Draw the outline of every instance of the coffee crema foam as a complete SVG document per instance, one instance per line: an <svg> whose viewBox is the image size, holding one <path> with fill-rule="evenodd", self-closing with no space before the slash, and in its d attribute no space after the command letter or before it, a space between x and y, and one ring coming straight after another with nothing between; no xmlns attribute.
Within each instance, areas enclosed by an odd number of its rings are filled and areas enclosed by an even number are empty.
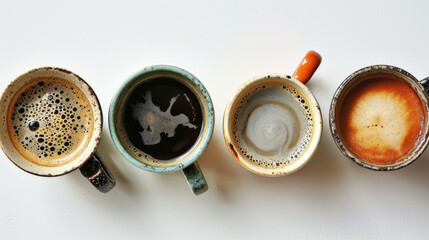
<svg viewBox="0 0 429 240"><path fill-rule="evenodd" d="M52 167L64 165L72 161L81 154L90 140L93 132L93 123L94 121L92 107L89 101L82 91L75 85L63 79L55 77L41 77L32 80L15 93L8 108L7 117L7 127L11 141L15 148L24 158L33 163L40 166Z"/></svg>
<svg viewBox="0 0 429 240"><path fill-rule="evenodd" d="M413 148L418 141L425 122L425 115L424 104L409 84L398 77L390 76L380 76L365 80L352 87L351 89L345 96L339 110L339 123L338 132L346 147L355 155L363 160L375 163L391 163L407 155Z"/></svg>
<svg viewBox="0 0 429 240"><path fill-rule="evenodd" d="M257 165L274 168L291 163L298 159L306 150L311 140L314 125L311 111L306 99L294 87L284 84L274 82L255 87L246 93L238 103L235 109L233 123L232 127L234 138L240 148L240 152L251 162Z"/></svg>

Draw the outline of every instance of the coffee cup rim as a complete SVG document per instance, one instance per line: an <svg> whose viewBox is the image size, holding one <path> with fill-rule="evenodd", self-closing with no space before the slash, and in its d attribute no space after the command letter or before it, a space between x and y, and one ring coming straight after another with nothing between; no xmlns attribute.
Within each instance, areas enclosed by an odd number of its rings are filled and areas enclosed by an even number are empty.
<svg viewBox="0 0 429 240"><path fill-rule="evenodd" d="M429 142L429 120L425 127L424 140L419 143L413 152L400 161L397 162L390 165L379 165L364 161L350 152L343 143L338 133L336 122L336 110L339 99L344 91L348 90L347 86L355 81L361 79L358 77L378 73L388 73L393 74L408 82L413 84L412 87L421 100L425 103L426 110L429 114L428 94L418 79L408 72L401 68L395 66L383 64L378 64L376 65L371 65L357 70L348 76L338 87L335 92L331 101L329 113L329 122L331 134L335 143L341 152L349 159L358 165L367 169L378 171L388 171L401 169L413 163L425 150Z"/></svg>
<svg viewBox="0 0 429 240"><path fill-rule="evenodd" d="M20 75L13 80L8 85L3 91L0 97L0 102L4 103L0 109L0 123L2 123L0 129L7 133L0 137L0 146L7 157L12 163L24 171L39 176L50 177L61 176L71 172L83 166L90 157L95 153L101 138L103 123L103 117L100 103L97 96L91 86L82 78L73 72L63 68L57 67L46 66L30 70ZM14 85L23 81L23 84L18 85L15 90L19 90L23 86L34 79L34 74L38 77L49 77L53 76L58 77L70 82L78 87L85 95L88 99L92 108L94 119L93 134L91 137L90 141L81 155L69 163L59 166L51 167L41 166L32 163L20 155L9 140L6 121L7 110L11 99L15 96Z"/></svg>
<svg viewBox="0 0 429 240"><path fill-rule="evenodd" d="M223 122L223 130L225 142L231 154L235 160L252 173L268 177L277 177L287 175L296 172L307 164L312 158L317 150L321 139L323 128L323 121L320 106L311 90L301 82L287 74L277 73L269 73L267 74L259 75L249 79L240 85L234 92L232 97L230 98L224 111ZM242 157L240 154L238 146L235 146L235 141L232 141L233 137L230 130L233 108L239 97L245 90L266 82L271 82L275 79L280 79L288 84L292 84L293 88L297 86L300 93L304 94L308 101L309 99L310 108L314 116L313 117L314 131L310 142L305 152L297 159L281 168L275 169L258 168L247 159Z"/></svg>
<svg viewBox="0 0 429 240"><path fill-rule="evenodd" d="M173 65L161 65L154 65L146 67L136 72L127 78L120 86L113 97L110 104L109 111L109 117L108 121L110 134L115 145L119 151L127 161L140 168L152 172L175 172L184 169L196 161L203 153L211 139L214 128L214 123L215 119L213 103L209 94L205 87L198 78L189 72L181 68L174 66ZM124 147L119 135L117 125L118 124L116 115L123 100L127 92L135 86L139 84L142 79L149 74L155 74L158 73L171 73L181 77L180 81L185 81L193 85L198 90L198 94L195 94L201 105L202 103L203 123L202 132L193 146L185 153L175 158L182 159L181 161L170 164L156 165L149 161L138 158L132 154Z"/></svg>

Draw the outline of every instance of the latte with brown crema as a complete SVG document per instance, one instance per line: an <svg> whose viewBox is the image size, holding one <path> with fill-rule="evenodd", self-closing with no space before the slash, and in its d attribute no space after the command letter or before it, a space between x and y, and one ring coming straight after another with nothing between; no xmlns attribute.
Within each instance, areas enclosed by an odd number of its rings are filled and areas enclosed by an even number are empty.
<svg viewBox="0 0 429 240"><path fill-rule="evenodd" d="M425 109L425 105L410 85L404 80L392 74L379 74L377 75L372 75L370 79L363 80L353 86L346 92L338 109L339 116L337 119L338 123L338 133L344 144L351 153L361 159L372 163L383 164L390 164L395 162L410 153L418 142L425 123L427 113Z"/></svg>

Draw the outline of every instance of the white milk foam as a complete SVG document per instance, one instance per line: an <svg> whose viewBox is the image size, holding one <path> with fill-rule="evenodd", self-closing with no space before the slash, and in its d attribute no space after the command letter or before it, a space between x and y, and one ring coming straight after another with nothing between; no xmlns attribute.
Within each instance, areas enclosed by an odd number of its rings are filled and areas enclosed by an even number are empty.
<svg viewBox="0 0 429 240"><path fill-rule="evenodd" d="M176 116L171 115L171 109L174 104L179 96L173 97L170 101L169 106L166 111L161 111L161 109L152 102L152 97L150 91L146 91L144 98L146 103L138 103L131 106L133 111L133 118L137 120L143 129L148 129L148 131L144 131L140 132L142 140L145 145L154 145L161 142L161 134L163 133L167 134L167 137L173 137L175 134L175 129L180 125L195 129L198 127L190 122L189 118L183 113ZM185 96L189 103L190 101L186 94Z"/></svg>
<svg viewBox="0 0 429 240"><path fill-rule="evenodd" d="M256 87L248 92L241 100L234 115L233 130L235 140L239 143L241 153L255 164L270 167L277 167L283 164L289 164L298 158L304 153L310 142L313 129L313 121L310 109L305 98L293 87L273 82L262 86Z"/></svg>

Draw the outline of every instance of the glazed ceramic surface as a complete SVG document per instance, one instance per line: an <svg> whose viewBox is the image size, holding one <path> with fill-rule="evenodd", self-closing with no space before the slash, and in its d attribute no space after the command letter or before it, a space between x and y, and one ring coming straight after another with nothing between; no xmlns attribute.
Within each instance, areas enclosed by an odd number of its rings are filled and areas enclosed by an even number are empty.
<svg viewBox="0 0 429 240"><path fill-rule="evenodd" d="M322 119L320 107L316 99L309 89L304 85L311 77L321 62L321 58L319 54L313 51L309 51L299 65L292 77L290 75L274 73L255 77L250 79L242 84L234 93L227 105L224 113L223 126L224 140L231 154L240 164L253 173L265 176L283 176L295 172L304 166L312 157L315 153L320 141L322 133ZM233 130L234 118L239 116L234 116L236 110L238 105L242 105L245 100L241 100L253 89L260 87L260 91L265 91L265 85L272 84L280 86L284 88L290 88L302 95L302 99L306 99L312 119L313 130L307 146L303 152L295 159L289 162L286 155L282 157L280 165L269 167L259 163L255 165L255 162L242 148L241 144L235 139L234 135L236 130ZM286 135L291 133L287 131Z"/></svg>
<svg viewBox="0 0 429 240"><path fill-rule="evenodd" d="M207 186L199 166L194 162L199 158L206 148L211 138L214 126L214 111L211 99L203 84L194 76L190 73L180 68L166 65L157 65L145 68L129 77L123 84L112 99L109 111L109 125L110 131L113 141L118 149L129 162L140 168L148 171L162 173L183 170L186 178L191 187L197 194L206 190ZM191 148L185 153L168 161L155 161L142 157L140 158L136 156L126 147L119 131L124 131L118 126L121 122L123 117L119 113L123 104L127 97L134 88L143 82L160 77L167 77L178 81L190 89L198 99L201 107L202 116L202 126L200 134L197 140Z"/></svg>

